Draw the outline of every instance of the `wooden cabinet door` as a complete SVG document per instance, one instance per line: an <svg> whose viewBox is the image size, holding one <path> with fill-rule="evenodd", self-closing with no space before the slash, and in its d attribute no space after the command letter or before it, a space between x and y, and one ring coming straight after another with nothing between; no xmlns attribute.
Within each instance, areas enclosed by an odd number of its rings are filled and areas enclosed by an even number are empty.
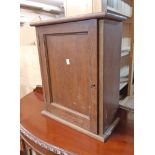
<svg viewBox="0 0 155 155"><path fill-rule="evenodd" d="M41 64L43 84L44 88L46 101L47 105L47 110L53 114L76 125L97 134L97 69L97 20L93 19L91 20L81 21L38 27L37 32L39 39L40 60Z"/></svg>

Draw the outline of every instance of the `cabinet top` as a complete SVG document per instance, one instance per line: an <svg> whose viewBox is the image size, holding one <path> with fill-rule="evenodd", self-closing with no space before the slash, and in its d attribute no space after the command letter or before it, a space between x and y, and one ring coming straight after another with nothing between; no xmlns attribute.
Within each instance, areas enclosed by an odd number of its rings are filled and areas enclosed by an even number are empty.
<svg viewBox="0 0 155 155"><path fill-rule="evenodd" d="M84 15L80 15L75 17L67 17L51 20L41 21L37 22L33 22L29 25L33 26L37 26L35 27L40 26L49 25L63 23L78 21L93 19L108 19L117 21L121 22L127 19L125 16L115 13L107 12L108 13L102 12L100 13L92 13Z"/></svg>

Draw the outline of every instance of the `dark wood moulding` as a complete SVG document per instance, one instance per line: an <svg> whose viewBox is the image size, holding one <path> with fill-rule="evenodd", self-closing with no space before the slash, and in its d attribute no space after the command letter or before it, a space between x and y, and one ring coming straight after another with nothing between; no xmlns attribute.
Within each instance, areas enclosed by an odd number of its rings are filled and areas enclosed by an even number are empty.
<svg viewBox="0 0 155 155"><path fill-rule="evenodd" d="M120 21L120 22L125 20L128 18L124 16L119 14L113 13L107 13L109 12L105 13L104 12L100 13L93 13L85 15L81 15L74 17L68 17L51 20L44 21L34 22L33 22L29 25L34 26L39 26L48 25L55 24L64 23L78 21L93 19L109 19L113 20Z"/></svg>

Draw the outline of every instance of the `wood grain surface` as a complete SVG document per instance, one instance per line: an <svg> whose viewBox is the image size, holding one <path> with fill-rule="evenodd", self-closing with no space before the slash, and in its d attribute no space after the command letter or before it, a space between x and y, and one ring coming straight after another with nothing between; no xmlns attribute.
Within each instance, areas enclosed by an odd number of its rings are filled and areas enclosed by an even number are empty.
<svg viewBox="0 0 155 155"><path fill-rule="evenodd" d="M40 63L42 71L42 76L45 95L46 106L46 110L59 117L65 120L83 128L97 134L97 125L98 121L97 114L97 92L98 88L97 83L97 19L92 19L90 20L73 22L62 24L37 27L37 30L39 38L39 47Z"/></svg>
<svg viewBox="0 0 155 155"><path fill-rule="evenodd" d="M80 21L92 19L108 19L118 21L123 21L127 19L127 17L126 16L115 13L109 12L102 12L100 13L90 13L85 15L81 15L74 17L67 17L51 20L50 20L35 22L31 23L31 26L42 26L54 24L66 23L69 22Z"/></svg>
<svg viewBox="0 0 155 155"><path fill-rule="evenodd" d="M133 138L134 134L133 125L133 113L128 113L122 110L117 114L121 117L121 122L114 131L106 143L101 142L92 138L73 129L60 123L45 116L41 115L41 112L44 108L43 96L42 93L33 92L21 99L21 107L20 118L22 127L31 134L32 138L25 136L33 145L36 149L40 149L43 154L50 154L51 151L46 149L46 145L57 148L57 154L67 154L92 155L133 155L134 147L134 142ZM38 138L43 144L41 145L37 144ZM35 136L36 140L33 139Z"/></svg>

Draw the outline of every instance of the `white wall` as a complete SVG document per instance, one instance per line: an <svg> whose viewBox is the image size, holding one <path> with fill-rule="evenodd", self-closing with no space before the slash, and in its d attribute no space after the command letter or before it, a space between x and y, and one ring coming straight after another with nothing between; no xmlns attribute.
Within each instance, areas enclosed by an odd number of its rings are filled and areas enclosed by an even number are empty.
<svg viewBox="0 0 155 155"><path fill-rule="evenodd" d="M37 85L42 85L40 69L38 53L38 51L36 43L36 38L35 29L34 27L30 27L29 24L25 24L22 28L21 26L20 49L20 96L22 97L31 92L36 86Z"/></svg>

